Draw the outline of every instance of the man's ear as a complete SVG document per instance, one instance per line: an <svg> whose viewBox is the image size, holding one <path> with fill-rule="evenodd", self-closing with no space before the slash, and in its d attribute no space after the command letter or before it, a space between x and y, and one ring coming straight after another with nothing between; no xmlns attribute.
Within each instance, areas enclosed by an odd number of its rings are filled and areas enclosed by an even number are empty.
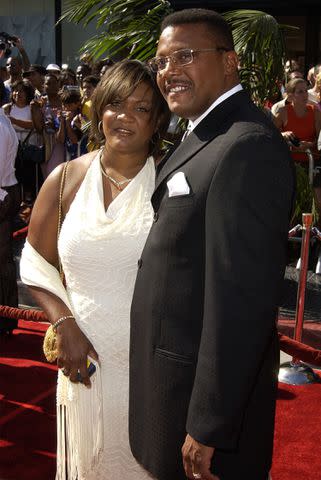
<svg viewBox="0 0 321 480"><path fill-rule="evenodd" d="M224 66L225 74L229 76L234 74L238 71L239 61L237 53L233 50L222 53L224 54Z"/></svg>

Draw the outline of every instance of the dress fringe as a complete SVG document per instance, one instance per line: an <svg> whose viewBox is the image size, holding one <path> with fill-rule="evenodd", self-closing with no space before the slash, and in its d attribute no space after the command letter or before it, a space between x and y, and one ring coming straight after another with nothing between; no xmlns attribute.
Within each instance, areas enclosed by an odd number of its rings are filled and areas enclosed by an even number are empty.
<svg viewBox="0 0 321 480"><path fill-rule="evenodd" d="M96 371L91 378L92 385L90 389L81 384L74 384L59 371L58 375L57 398L57 465L56 480L85 480L99 462L100 456L103 449L103 412L100 368L96 364Z"/></svg>

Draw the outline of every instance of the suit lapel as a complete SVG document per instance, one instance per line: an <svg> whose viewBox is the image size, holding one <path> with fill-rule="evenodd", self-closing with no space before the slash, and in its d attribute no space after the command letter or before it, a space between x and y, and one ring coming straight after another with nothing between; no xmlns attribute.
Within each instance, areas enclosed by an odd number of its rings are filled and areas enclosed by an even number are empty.
<svg viewBox="0 0 321 480"><path fill-rule="evenodd" d="M162 163L162 167L156 179L155 192L166 178L174 171L175 171L203 148L220 133L224 124L228 119L233 110L237 109L245 100L248 102L248 95L243 91L236 93L220 104L205 117L189 135L173 152L166 155Z"/></svg>

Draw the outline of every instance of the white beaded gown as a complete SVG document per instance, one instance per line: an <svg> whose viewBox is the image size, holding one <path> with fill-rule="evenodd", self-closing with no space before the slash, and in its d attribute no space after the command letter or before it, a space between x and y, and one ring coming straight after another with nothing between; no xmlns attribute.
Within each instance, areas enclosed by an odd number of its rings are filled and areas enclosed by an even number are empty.
<svg viewBox="0 0 321 480"><path fill-rule="evenodd" d="M154 160L150 157L143 168L129 184L112 202L106 212L104 208L102 179L98 154L94 159L72 203L63 223L58 245L59 253L65 274L68 294L77 323L92 343L99 356L102 391L103 449L100 453L98 461L92 464L91 468L83 471L81 466L76 466L75 479L80 480L141 480L153 478L134 460L130 450L128 436L129 350L130 308L138 262L152 222L152 208L150 200L154 188L155 178ZM57 399L66 394L66 381L72 396L77 397L77 389L85 396L87 388L81 385L73 386L60 372L58 382ZM92 378L94 384L100 379L96 372ZM87 416L86 409L82 416Z"/></svg>

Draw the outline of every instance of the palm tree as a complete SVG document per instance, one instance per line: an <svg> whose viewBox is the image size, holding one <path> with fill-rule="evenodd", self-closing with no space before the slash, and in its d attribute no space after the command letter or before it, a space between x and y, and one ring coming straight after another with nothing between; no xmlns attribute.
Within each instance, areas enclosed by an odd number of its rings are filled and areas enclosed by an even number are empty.
<svg viewBox="0 0 321 480"><path fill-rule="evenodd" d="M249 90L252 98L259 106L263 106L268 99L272 99L279 91L279 82L283 80L284 72L284 66L286 55L286 49L284 35L284 30L292 27L279 25L274 17L261 11L251 10L234 10L224 14L224 16L231 26L236 50L240 59L240 75L242 84Z"/></svg>
<svg viewBox="0 0 321 480"><path fill-rule="evenodd" d="M145 60L154 56L159 35L159 29L162 19L173 10L168 0L66 0L63 14L60 20L65 20L86 25L94 20L100 32L84 44L81 50L90 53L94 58L98 58L107 53L111 57L120 55ZM250 10L236 10L223 14L232 27L236 50L240 57L240 74L243 85L249 90L254 101L261 106L278 90L277 80L282 79L285 56L285 45L283 33L283 29L272 16L260 11Z"/></svg>
<svg viewBox="0 0 321 480"><path fill-rule="evenodd" d="M94 20L100 32L82 45L81 51L90 53L93 57L97 59L107 53L110 57L124 56L139 59L143 61L154 56L159 34L160 23L164 17L173 11L169 1L165 0L65 0L63 14L59 21L66 20L70 22L79 23L85 26Z"/></svg>

